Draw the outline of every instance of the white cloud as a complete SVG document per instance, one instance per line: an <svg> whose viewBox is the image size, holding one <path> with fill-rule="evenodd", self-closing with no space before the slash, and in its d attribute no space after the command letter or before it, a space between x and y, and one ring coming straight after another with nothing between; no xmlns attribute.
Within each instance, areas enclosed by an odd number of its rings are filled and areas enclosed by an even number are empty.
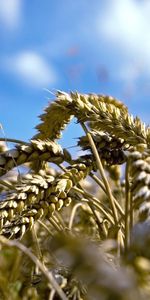
<svg viewBox="0 0 150 300"><path fill-rule="evenodd" d="M100 24L100 29L103 33L105 37L118 42L117 47L121 46L125 47L127 51L143 49L145 44L150 48L150 33L149 35L150 20L149 16L150 12L150 2L146 1L138 2L135 0L112 0L106 8L104 13L99 20ZM144 45L140 43L143 41Z"/></svg>
<svg viewBox="0 0 150 300"><path fill-rule="evenodd" d="M123 65L123 69L125 64L127 65L126 69L126 73L125 77L127 77L131 70L131 77L137 78L136 74L135 74L133 69L133 65L138 63L140 65L140 69L146 76L150 76L150 16L150 1L124 0L114 0L106 2L108 3L105 7L104 11L100 14L98 18L97 25L98 31L101 37L109 44L109 48L113 51L115 50L122 59L122 64L120 61L120 66ZM122 74L120 73L121 76L125 76Z"/></svg>
<svg viewBox="0 0 150 300"><path fill-rule="evenodd" d="M13 29L11 28L16 28L20 23L21 19L21 15L22 1L24 0L0 0L0 21L8 28Z"/></svg>
<svg viewBox="0 0 150 300"><path fill-rule="evenodd" d="M28 84L34 86L44 87L48 87L56 82L57 77L55 72L51 65L50 64L46 62L44 58L38 54L34 52L23 52L11 58L7 59L8 60L4 63L7 70L7 71L12 72L27 83Z"/></svg>

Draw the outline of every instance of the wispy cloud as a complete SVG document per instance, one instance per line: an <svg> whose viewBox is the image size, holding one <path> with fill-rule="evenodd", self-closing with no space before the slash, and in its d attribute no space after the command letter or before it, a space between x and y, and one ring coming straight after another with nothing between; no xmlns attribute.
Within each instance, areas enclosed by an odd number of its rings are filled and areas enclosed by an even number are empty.
<svg viewBox="0 0 150 300"><path fill-rule="evenodd" d="M20 23L21 19L22 3L23 3L22 0L0 0L0 20L3 25L9 29L12 29L17 28L17 27Z"/></svg>
<svg viewBox="0 0 150 300"><path fill-rule="evenodd" d="M9 72L13 72L16 76L20 78L27 84L31 86L42 87L48 87L56 82L57 78L56 72L55 71L51 65L40 55L35 52L23 52L7 59L4 64L7 71Z"/></svg>

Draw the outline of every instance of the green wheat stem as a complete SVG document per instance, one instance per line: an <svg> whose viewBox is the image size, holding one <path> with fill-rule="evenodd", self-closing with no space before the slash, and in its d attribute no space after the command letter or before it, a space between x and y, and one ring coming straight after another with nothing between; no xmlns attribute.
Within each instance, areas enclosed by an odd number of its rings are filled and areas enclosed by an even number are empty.
<svg viewBox="0 0 150 300"><path fill-rule="evenodd" d="M116 225L118 225L118 216L115 204L111 190L107 179L103 168L102 163L97 150L95 144L91 135L88 131L84 123L81 123L82 126L85 132L86 133L90 144L94 155L96 160L97 166L101 176L104 183L105 187L112 210L113 215L114 219Z"/></svg>

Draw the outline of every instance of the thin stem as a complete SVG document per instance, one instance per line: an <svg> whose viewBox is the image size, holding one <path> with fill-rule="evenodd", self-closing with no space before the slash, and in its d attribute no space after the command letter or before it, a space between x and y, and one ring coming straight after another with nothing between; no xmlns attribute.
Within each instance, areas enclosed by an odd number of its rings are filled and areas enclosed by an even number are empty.
<svg viewBox="0 0 150 300"><path fill-rule="evenodd" d="M53 234L47 226L48 225L44 224L41 220L38 220L38 223L44 227L42 228L45 228L47 232L51 235L53 235Z"/></svg>
<svg viewBox="0 0 150 300"><path fill-rule="evenodd" d="M6 186L8 188L12 190L13 188L13 190L16 189L15 186L14 186L10 183L9 183L4 180L0 179L0 185Z"/></svg>
<svg viewBox="0 0 150 300"><path fill-rule="evenodd" d="M31 230L33 241L35 246L35 250L38 258L39 260L43 261L43 258L41 250L39 244L37 236L35 229L35 226L33 226Z"/></svg>
<svg viewBox="0 0 150 300"><path fill-rule="evenodd" d="M55 211L55 215L56 215L63 229L64 228L65 230L66 225L61 215L58 211Z"/></svg>
<svg viewBox="0 0 150 300"><path fill-rule="evenodd" d="M3 137L5 138L0 138L0 141L9 142L21 144L24 144L28 145L30 144L21 140L9 138L7 138Z"/></svg>
<svg viewBox="0 0 150 300"><path fill-rule="evenodd" d="M89 174L92 179L100 186L105 193L106 193L106 191L105 187L103 183L96 175L91 172L89 173L91 174ZM113 197L114 201L117 209L118 209L118 212L122 215L120 216L124 217L124 212L122 208L118 202L115 198L113 195Z"/></svg>
<svg viewBox="0 0 150 300"><path fill-rule="evenodd" d="M118 258L120 258L121 252L121 251L124 247L124 243L123 234L121 228L119 228L117 235L117 254Z"/></svg>
<svg viewBox="0 0 150 300"><path fill-rule="evenodd" d="M55 295L55 289L51 289L50 296L49 294L49 299L47 300L53 300Z"/></svg>
<svg viewBox="0 0 150 300"><path fill-rule="evenodd" d="M48 271L48 270L40 261L29 249L18 241L16 240L9 240L2 236L0 236L0 242L5 245L11 247L15 247L19 249L29 257L41 271L47 279L49 284L54 288L62 300L67 300L67 298L60 286L59 286L57 282L53 276L51 272Z"/></svg>
<svg viewBox="0 0 150 300"><path fill-rule="evenodd" d="M130 194L130 202L129 207L130 205L130 212L129 210L130 214L130 224L129 222L130 233L131 235L131 231L133 226L133 210L134 212L133 207L133 200L131 192Z"/></svg>
<svg viewBox="0 0 150 300"><path fill-rule="evenodd" d="M129 160L127 160L125 172L125 250L126 252L129 244L129 209L130 199L130 195L129 178Z"/></svg>
<svg viewBox="0 0 150 300"><path fill-rule="evenodd" d="M97 166L103 181L105 186L106 192L107 193L110 204L113 214L114 220L116 225L118 225L118 216L116 208L109 184L103 168L102 163L97 150L95 144L91 135L88 131L86 127L82 122L81 124L85 132L86 133L90 144L94 155L96 160Z"/></svg>
<svg viewBox="0 0 150 300"><path fill-rule="evenodd" d="M68 227L71 231L73 223L77 209L81 206L82 206L82 203L79 203L75 204L72 210L70 217L70 218Z"/></svg>
<svg viewBox="0 0 150 300"><path fill-rule="evenodd" d="M107 225L106 221L107 223L107 220L103 220L102 227L104 233L107 239L108 233L108 229L106 223Z"/></svg>
<svg viewBox="0 0 150 300"><path fill-rule="evenodd" d="M61 230L64 230L64 225L61 223L59 218L55 215L53 215L52 218L57 224L59 224ZM55 213L56 213L56 212L55 211Z"/></svg>
<svg viewBox="0 0 150 300"><path fill-rule="evenodd" d="M73 189L86 197L94 202L96 201L96 204L95 205L98 209L99 210L104 214L106 218L108 218L110 222L114 225L113 219L112 219L111 215L106 212L107 210L108 212L108 208L105 207L104 204L100 203L100 201L94 197L89 193L85 191L82 187L80 183L78 183L78 187L73 186L75 187L71 188ZM64 171L66 171L65 167L61 166L63 165L57 165Z"/></svg>
<svg viewBox="0 0 150 300"><path fill-rule="evenodd" d="M49 221L56 230L56 231L60 232L62 229L60 227L52 217L48 219Z"/></svg>
<svg viewBox="0 0 150 300"><path fill-rule="evenodd" d="M95 218L95 221L98 226L98 228L99 228L101 232L99 233L102 234L103 232L103 237L105 237L106 239L107 235L107 231L105 227L104 225L103 227L103 223L100 218L98 212L89 201L88 205L89 203L90 208L92 211Z"/></svg>
<svg viewBox="0 0 150 300"><path fill-rule="evenodd" d="M108 208L103 205L105 204L100 203L100 201L94 197L89 193L85 191L82 187L80 183L78 183L77 187L73 186L75 187L71 188L77 191L86 197L90 200L92 200L93 205L95 205L96 209L97 209L102 213L103 213L108 220L114 225L113 219L112 219L111 215L107 213L108 209ZM66 171L66 168L64 166L60 165L57 166L64 171ZM105 190L105 188L102 182L103 189Z"/></svg>
<svg viewBox="0 0 150 300"><path fill-rule="evenodd" d="M100 205L102 208L103 206L103 209L109 213L111 216L112 214L112 213L111 209L106 206L105 204L100 201L100 199L98 199L95 197L90 193L85 190L79 182L77 186L77 187L82 190L83 190L84 194L85 192L86 197L92 198L91 199L94 203L96 200L96 203Z"/></svg>
<svg viewBox="0 0 150 300"><path fill-rule="evenodd" d="M95 203L92 203L95 208L102 213L109 222L113 225L115 225L114 222L114 220L111 215L106 212L99 204L94 202ZM89 198L88 201L91 201Z"/></svg>
<svg viewBox="0 0 150 300"><path fill-rule="evenodd" d="M91 172L90 172L89 176L100 186L102 190L106 193L105 187L103 183L96 175Z"/></svg>
<svg viewBox="0 0 150 300"><path fill-rule="evenodd" d="M86 192L81 189L80 189L76 187L71 188L75 191L80 193L81 194L86 198L87 198L88 201L92 201L92 204L97 208L98 208L99 211L105 215L105 216L111 223L112 224L114 225L114 222L110 214L106 212L108 211L105 207L103 208L104 205L101 204L99 200L89 193Z"/></svg>

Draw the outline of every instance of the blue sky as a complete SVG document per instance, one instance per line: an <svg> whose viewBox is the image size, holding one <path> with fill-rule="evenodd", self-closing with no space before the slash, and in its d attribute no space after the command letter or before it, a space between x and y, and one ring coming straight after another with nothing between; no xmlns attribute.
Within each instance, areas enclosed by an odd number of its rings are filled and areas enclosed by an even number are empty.
<svg viewBox="0 0 150 300"><path fill-rule="evenodd" d="M128 105L131 113L138 115L148 124L150 105L149 99L150 93L150 0L144 0L67 0L34 0L30 1L20 0L0 0L0 116L0 121L7 137L29 140L36 132L34 128L39 122L37 116L42 113L43 109L53 97L46 89L54 92L55 89L60 89L65 91L76 90L82 93L92 92L96 93L109 94L122 100ZM79 128L72 124L64 134L63 146L75 144L71 137L77 137L81 134Z"/></svg>

